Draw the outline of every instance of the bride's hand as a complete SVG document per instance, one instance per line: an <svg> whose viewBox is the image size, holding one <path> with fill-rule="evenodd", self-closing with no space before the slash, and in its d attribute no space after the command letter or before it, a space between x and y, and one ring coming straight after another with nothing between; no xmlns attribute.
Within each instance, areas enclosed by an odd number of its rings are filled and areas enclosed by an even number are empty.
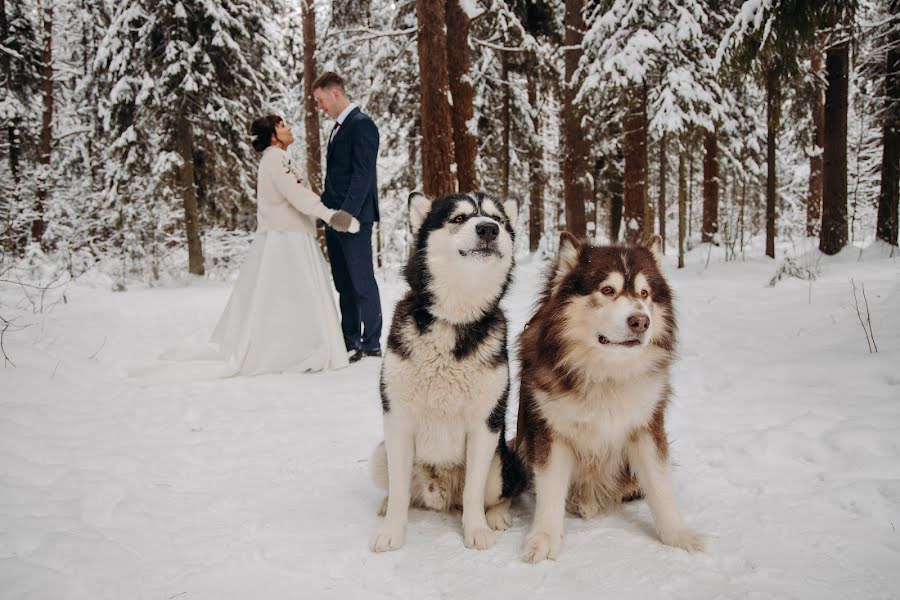
<svg viewBox="0 0 900 600"><path fill-rule="evenodd" d="M329 224L335 231L342 232L356 233L360 230L360 225L357 219L348 212L343 210L337 210L331 218Z"/></svg>

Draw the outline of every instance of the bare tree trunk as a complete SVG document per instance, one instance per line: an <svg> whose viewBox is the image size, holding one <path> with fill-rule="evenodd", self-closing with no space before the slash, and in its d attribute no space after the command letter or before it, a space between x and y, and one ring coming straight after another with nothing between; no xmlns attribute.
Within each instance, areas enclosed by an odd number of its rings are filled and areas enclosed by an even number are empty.
<svg viewBox="0 0 900 600"><path fill-rule="evenodd" d="M501 197L505 198L509 196L510 182L510 144L511 122L511 93L509 77L509 59L506 52L501 52L501 76L503 88L503 101L501 109L501 154L500 159L501 181Z"/></svg>
<svg viewBox="0 0 900 600"><path fill-rule="evenodd" d="M704 132L703 186L703 210L701 236L701 241L705 243L711 243L715 241L715 236L718 232L719 169L717 151L717 135L715 130Z"/></svg>
<svg viewBox="0 0 900 600"><path fill-rule="evenodd" d="M31 224L32 240L43 244L42 238L47 226L44 217L44 210L48 195L51 158L52 133L54 106L52 39L53 7L51 0L43 0L43 6L41 10L42 19L42 55L41 74L42 96L42 125L39 146L38 162L42 166L40 178L38 184L36 210L37 215Z"/></svg>
<svg viewBox="0 0 900 600"><path fill-rule="evenodd" d="M692 227L693 219L692 215L693 203L694 170L693 137L692 133L689 133L686 145L689 163L688 187L687 208L687 237L689 240L692 235Z"/></svg>
<svg viewBox="0 0 900 600"><path fill-rule="evenodd" d="M586 146L581 126L582 110L575 100L579 87L575 75L582 53L580 47L585 29L584 14L585 0L566 0L564 20L565 36L565 77L562 96L563 148L563 159L562 172L566 218L566 230L583 238L586 234L585 204L586 196L585 184L586 162Z"/></svg>
<svg viewBox="0 0 900 600"><path fill-rule="evenodd" d="M313 94L312 85L317 75L317 69L315 61L316 43L315 13L313 0L300 0L303 38L304 119L306 143L306 168L310 187L317 195L322 193L322 178L320 128L319 118L315 100Z"/></svg>
<svg viewBox="0 0 900 600"><path fill-rule="evenodd" d="M684 244L686 232L686 225L685 221L686 213L686 206L687 184L685 178L687 155L686 144L683 135L682 137L679 154L678 177L678 268L684 268Z"/></svg>
<svg viewBox="0 0 900 600"><path fill-rule="evenodd" d="M622 166L624 162L624 155L620 144L616 147L615 164L607 164L607 186L609 190L610 197L609 202L609 228L610 242L615 243L619 241L624 202L624 183Z"/></svg>
<svg viewBox="0 0 900 600"><path fill-rule="evenodd" d="M9 166L14 185L19 183L19 144L16 133L17 123L14 121L7 126L8 152ZM2 68L6 83L6 94L9 96L12 92L12 78L11 61L9 53L5 52L0 52L0 60L2 60ZM0 31L1 39L5 41L9 38L9 26L6 14L5 0L0 0Z"/></svg>
<svg viewBox="0 0 900 600"><path fill-rule="evenodd" d="M776 165L777 134L780 123L781 99L780 82L777 75L771 70L766 79L767 109L767 170L766 193L766 255L774 259L775 253L777 184Z"/></svg>
<svg viewBox="0 0 900 600"><path fill-rule="evenodd" d="M180 183L185 221L185 230L188 246L189 272L196 275L204 275L204 262L200 232L199 215L195 182L193 137L190 123L182 113L178 118L177 133L177 149L182 162L180 170Z"/></svg>
<svg viewBox="0 0 900 600"><path fill-rule="evenodd" d="M418 43L421 104L422 144L421 151L424 194L433 197L439 197L453 193L457 187L451 168L454 163L453 133L448 98L448 79L444 3L431 0L416 0L416 11L418 23Z"/></svg>
<svg viewBox="0 0 900 600"><path fill-rule="evenodd" d="M454 147L457 169L458 188L460 192L469 192L479 189L479 184L476 169L477 145L475 137L470 130L474 117L473 99L474 93L468 76L469 70L469 50L468 46L469 18L460 5L460 0L446 0L447 50L449 85L453 103L452 117Z"/></svg>
<svg viewBox="0 0 900 600"><path fill-rule="evenodd" d="M624 175L625 184L624 200L625 242L638 243L644 238L645 227L647 166L647 125L646 102L646 86L642 83L631 88L628 92L627 110L623 123L624 135L623 146L625 162Z"/></svg>
<svg viewBox="0 0 900 600"><path fill-rule="evenodd" d="M660 142L659 169L659 185L658 214L658 224L659 234L663 241L662 247L665 254L666 238L666 189L667 167L667 137L664 130Z"/></svg>
<svg viewBox="0 0 900 600"><path fill-rule="evenodd" d="M817 236L821 221L821 210L823 190L822 165L822 150L824 143L824 122L825 114L824 91L816 89L812 110L813 132L813 148L810 157L810 167L809 190L807 202L807 223L806 232L808 236ZM824 64L822 51L817 48L812 51L811 62L811 70L816 77L823 70Z"/></svg>
<svg viewBox="0 0 900 600"><path fill-rule="evenodd" d="M543 213L545 173L543 167L543 146L541 138L542 121L541 116L541 108L538 93L538 74L530 70L527 76L531 126L530 133L529 164L529 249L531 253L537 250L543 233Z"/></svg>
<svg viewBox="0 0 900 600"><path fill-rule="evenodd" d="M891 46L887 54L885 69L885 90L886 102L883 131L883 154L881 174L881 183L878 207L876 233L877 238L893 245L898 246L898 205L900 198L897 187L900 182L900 38L900 27L894 24L890 40ZM900 0L893 0L891 6L893 15L900 13Z"/></svg>
<svg viewBox="0 0 900 600"><path fill-rule="evenodd" d="M826 54L826 72L827 86L825 96L825 134L823 154L823 168L824 178L823 187L822 228L820 236L820 249L824 254L832 255L838 252L847 244L848 236L847 207L847 134L849 42L845 41L829 48Z"/></svg>

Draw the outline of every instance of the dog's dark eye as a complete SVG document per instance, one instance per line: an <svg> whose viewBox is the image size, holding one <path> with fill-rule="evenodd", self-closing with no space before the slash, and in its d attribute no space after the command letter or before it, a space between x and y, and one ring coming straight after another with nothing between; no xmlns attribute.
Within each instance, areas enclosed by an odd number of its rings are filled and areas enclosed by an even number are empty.
<svg viewBox="0 0 900 600"><path fill-rule="evenodd" d="M615 294L615 290L613 287L609 286L603 286L605 287L601 288L601 293L607 296L612 296Z"/></svg>
<svg viewBox="0 0 900 600"><path fill-rule="evenodd" d="M645 299L649 297L649 292L645 289L641 291L640 294L643 299Z"/></svg>
<svg viewBox="0 0 900 600"><path fill-rule="evenodd" d="M466 216L464 214L460 214L455 217L450 222L458 224L463 222L466 220Z"/></svg>

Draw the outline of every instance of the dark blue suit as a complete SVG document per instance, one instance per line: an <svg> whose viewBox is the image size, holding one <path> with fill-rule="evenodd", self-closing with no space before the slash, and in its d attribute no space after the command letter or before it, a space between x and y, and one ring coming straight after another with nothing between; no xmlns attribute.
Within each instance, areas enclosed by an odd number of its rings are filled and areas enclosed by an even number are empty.
<svg viewBox="0 0 900 600"><path fill-rule="evenodd" d="M326 241L334 283L339 294L343 333L347 349L379 350L382 324L380 296L374 274L372 247L372 224L379 220L377 193L376 160L379 147L379 131L369 116L354 108L339 127L328 145L325 184L321 200L327 207L337 210L343 209L357 218L360 223L360 231L355 234L338 232L326 227Z"/></svg>

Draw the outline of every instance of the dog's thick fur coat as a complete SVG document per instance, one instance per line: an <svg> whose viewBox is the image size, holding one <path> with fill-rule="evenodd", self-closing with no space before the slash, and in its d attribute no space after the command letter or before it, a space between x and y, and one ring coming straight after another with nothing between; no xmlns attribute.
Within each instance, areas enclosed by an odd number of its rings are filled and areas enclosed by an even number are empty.
<svg viewBox="0 0 900 600"><path fill-rule="evenodd" d="M664 425L665 410L670 394L669 369L675 355L676 327L672 293L661 272L659 238L655 236L647 246L594 247L564 232L555 264L551 268L536 311L520 339L521 378L517 449L527 465L536 495L535 520L525 543L525 561L534 562L556 557L561 547L565 511L587 518L624 500L646 496L662 542L694 552L702 547L701 537L686 527L676 506L669 470L668 443Z"/></svg>
<svg viewBox="0 0 900 600"><path fill-rule="evenodd" d="M493 544L493 531L510 527L509 499L524 488L524 466L508 448L505 439L505 418L509 389L509 377L506 318L499 304L510 282L513 265L514 227L519 205L513 198L502 202L484 193L454 195L433 201L416 192L409 198L411 227L417 242L404 272L410 289L395 308L381 375L381 390L385 441L376 448L372 461L373 479L389 493L380 512L386 519L371 540L372 551L396 550L404 544L409 505L442 511L461 506L464 545L484 550Z"/></svg>

